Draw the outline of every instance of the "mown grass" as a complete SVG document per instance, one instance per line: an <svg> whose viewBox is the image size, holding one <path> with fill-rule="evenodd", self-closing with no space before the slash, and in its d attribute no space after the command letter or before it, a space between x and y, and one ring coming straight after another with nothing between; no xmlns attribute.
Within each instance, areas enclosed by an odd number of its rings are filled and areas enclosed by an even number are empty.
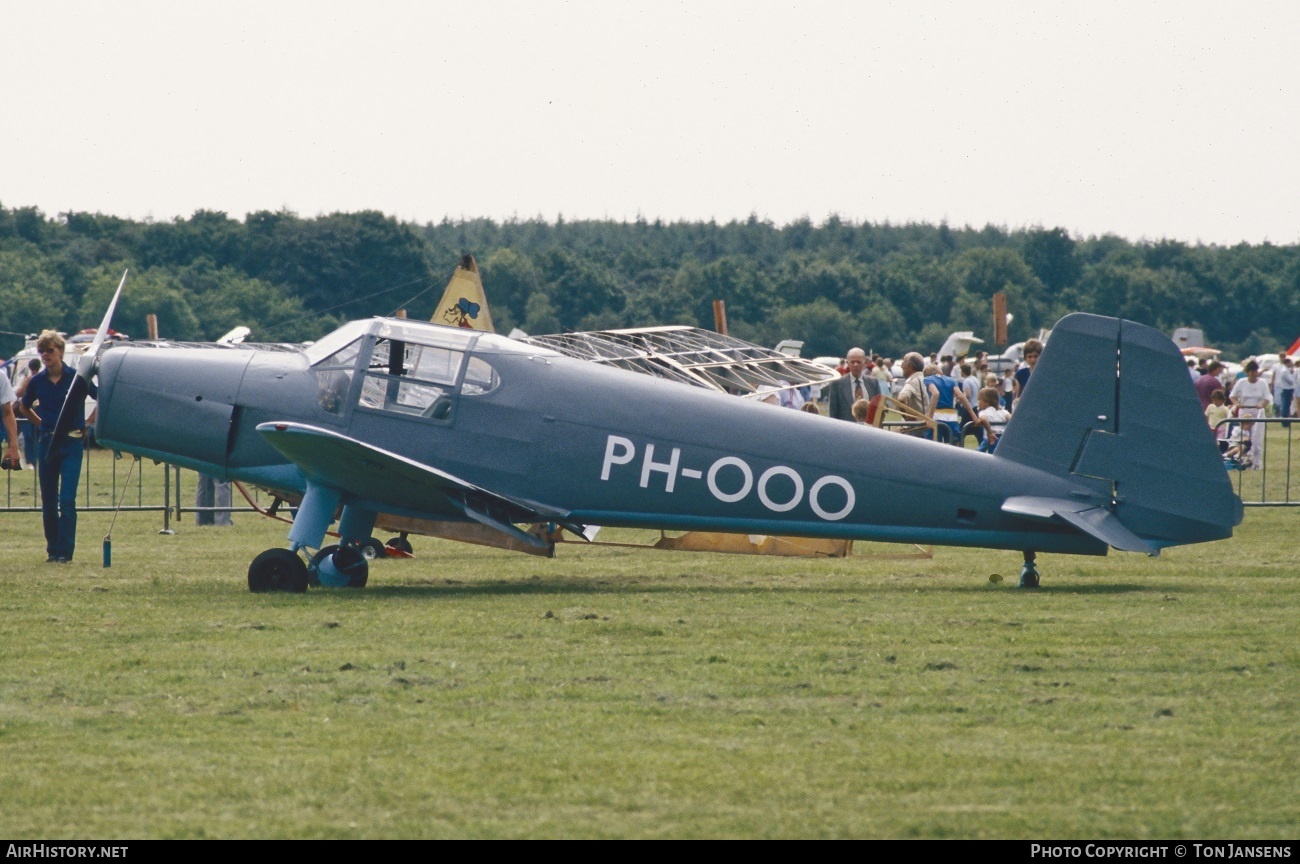
<svg viewBox="0 0 1300 864"><path fill-rule="evenodd" d="M1253 510L1230 541L1167 551L1161 558L1040 556L1043 590L1015 590L1018 554L936 548L933 560L801 560L563 546L553 561L415 537L418 560L378 563L366 590L314 590L303 596L251 595L244 585L247 563L261 549L282 545L286 526L242 513L233 529L181 527L175 536L158 536L158 513L122 514L113 533L113 568L99 566L110 513L83 514L77 563L45 564L39 514L0 514L0 835L12 837L1081 837L1293 838L1300 819L1296 543L1294 510Z"/></svg>

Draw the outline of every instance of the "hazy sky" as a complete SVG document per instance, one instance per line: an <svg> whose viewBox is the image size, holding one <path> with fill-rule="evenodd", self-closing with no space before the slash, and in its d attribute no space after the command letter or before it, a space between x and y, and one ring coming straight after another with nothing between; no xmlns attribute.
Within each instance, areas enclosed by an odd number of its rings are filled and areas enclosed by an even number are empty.
<svg viewBox="0 0 1300 864"><path fill-rule="evenodd" d="M781 225L804 215L819 223L832 213L853 221L1062 226L1074 233L1225 243L1300 243L1300 2L721 2L382 2L49 2L0 0L0 204L165 220L210 208L241 218L250 211L287 208L305 216L370 208L416 222L475 217L728 220L756 213Z"/></svg>

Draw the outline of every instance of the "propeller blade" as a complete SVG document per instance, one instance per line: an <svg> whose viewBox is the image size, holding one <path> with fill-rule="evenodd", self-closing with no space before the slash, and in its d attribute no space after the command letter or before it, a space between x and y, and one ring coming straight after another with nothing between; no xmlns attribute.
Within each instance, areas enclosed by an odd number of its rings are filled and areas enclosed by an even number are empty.
<svg viewBox="0 0 1300 864"><path fill-rule="evenodd" d="M122 278L108 307L90 348L80 359L77 375L88 380L93 370L100 349L108 334L112 317L126 280L129 269L124 272Z"/></svg>
<svg viewBox="0 0 1300 864"><path fill-rule="evenodd" d="M80 357L75 377L70 385L59 415L54 432L52 446L58 446L66 438L75 422L76 412L84 412L84 402L95 367L99 350L107 337L111 320L129 272L129 268L124 273L89 349Z"/></svg>

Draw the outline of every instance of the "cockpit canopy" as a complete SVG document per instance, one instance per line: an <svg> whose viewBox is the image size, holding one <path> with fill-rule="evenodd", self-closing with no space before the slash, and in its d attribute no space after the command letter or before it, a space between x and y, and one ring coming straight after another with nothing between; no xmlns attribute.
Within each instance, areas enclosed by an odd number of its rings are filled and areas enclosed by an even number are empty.
<svg viewBox="0 0 1300 864"><path fill-rule="evenodd" d="M497 388L501 381L487 354L523 350L522 346L492 334L411 320L378 318L347 323L304 350L320 384L320 405L331 414L342 415L349 407L450 422L457 398L487 395ZM539 353L538 349L529 348L527 353Z"/></svg>

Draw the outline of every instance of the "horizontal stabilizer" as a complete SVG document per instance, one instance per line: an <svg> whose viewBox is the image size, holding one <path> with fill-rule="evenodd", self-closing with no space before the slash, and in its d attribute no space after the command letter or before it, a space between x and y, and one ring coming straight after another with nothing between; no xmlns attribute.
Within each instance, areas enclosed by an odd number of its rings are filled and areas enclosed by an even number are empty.
<svg viewBox="0 0 1300 864"><path fill-rule="evenodd" d="M1036 497L1011 497L1004 502L1001 509L1010 514L1046 521L1058 517L1091 536L1121 551L1139 552L1152 556L1158 555L1158 549L1132 532L1111 512L1105 508L1091 504L1063 499Z"/></svg>
<svg viewBox="0 0 1300 864"><path fill-rule="evenodd" d="M1227 538L1242 518L1242 506L1225 471L1212 433L1207 425L1183 357L1168 337L1150 327L1121 319L1078 313L1063 317L1054 328L994 456L1052 474L1088 491L1094 500L1109 500L1111 517L1094 524L1091 533L1118 548L1130 548L1103 536L1114 524L1157 547ZM1073 507L1056 514L1075 525L1081 511Z"/></svg>

